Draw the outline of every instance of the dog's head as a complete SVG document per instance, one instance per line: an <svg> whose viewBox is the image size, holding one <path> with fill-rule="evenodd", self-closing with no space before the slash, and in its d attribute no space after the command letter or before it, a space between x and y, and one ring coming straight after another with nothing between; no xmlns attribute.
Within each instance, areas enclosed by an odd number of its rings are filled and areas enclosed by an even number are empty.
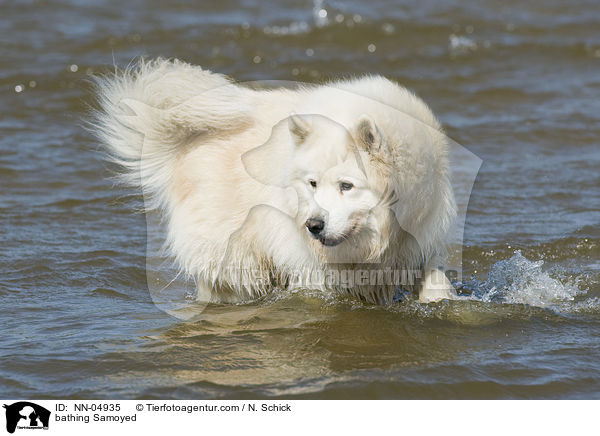
<svg viewBox="0 0 600 436"><path fill-rule="evenodd" d="M355 104L352 111L334 111L339 120L320 114L292 114L272 128L271 135L264 145L248 152L242 158L246 169L251 176L265 185L274 185L284 189L293 188L286 194L292 204L282 208L291 217L295 218L298 229L321 260L330 263L362 263L379 261L390 247L417 263L426 258L442 243L454 213L454 203L448 176L445 136L436 124L426 123L410 115L368 100L364 105ZM362 114L355 109L362 106L369 115Z"/></svg>
<svg viewBox="0 0 600 436"><path fill-rule="evenodd" d="M378 230L373 212L385 200L386 190L385 182L372 163L377 154L381 152L385 144L385 138L377 126L369 116L364 115L357 119L354 126L349 129L324 116L292 114L288 119L288 128L295 147L293 163L290 173L290 183L297 190L299 201L299 209L298 220L307 236L317 241L324 247L342 247L345 251L359 249L374 237Z"/></svg>

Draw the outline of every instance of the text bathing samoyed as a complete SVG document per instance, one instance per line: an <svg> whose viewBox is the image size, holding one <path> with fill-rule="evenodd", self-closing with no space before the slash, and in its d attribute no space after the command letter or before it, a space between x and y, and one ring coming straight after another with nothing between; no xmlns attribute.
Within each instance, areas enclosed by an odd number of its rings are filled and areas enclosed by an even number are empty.
<svg viewBox="0 0 600 436"><path fill-rule="evenodd" d="M123 72L97 80L101 108L96 114L96 129L112 158L126 169L123 180L143 190L146 210L159 210L166 225L166 246L182 270L196 281L199 301L242 302L282 288L306 288L349 293L369 302L390 303L399 289L419 291L419 300L427 302L455 296L451 285L441 270L446 241L456 213L453 194L449 179L447 140L436 118L423 101L406 89L382 77L371 76L319 85L267 89L234 83L226 77L182 62L162 60L143 61Z"/></svg>

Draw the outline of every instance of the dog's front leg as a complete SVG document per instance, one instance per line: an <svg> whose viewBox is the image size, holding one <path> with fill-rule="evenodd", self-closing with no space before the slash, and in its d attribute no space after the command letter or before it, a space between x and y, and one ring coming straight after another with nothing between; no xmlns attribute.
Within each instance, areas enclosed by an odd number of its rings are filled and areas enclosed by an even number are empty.
<svg viewBox="0 0 600 436"><path fill-rule="evenodd" d="M457 295L452 285L444 273L444 272L438 269L431 268L426 270L425 277L419 295L419 302L426 303L437 302L446 299L456 299Z"/></svg>

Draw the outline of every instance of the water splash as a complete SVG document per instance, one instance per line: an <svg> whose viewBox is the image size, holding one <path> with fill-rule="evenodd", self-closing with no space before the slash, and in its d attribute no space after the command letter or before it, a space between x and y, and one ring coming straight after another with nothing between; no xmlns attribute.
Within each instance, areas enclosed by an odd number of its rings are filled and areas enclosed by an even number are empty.
<svg viewBox="0 0 600 436"><path fill-rule="evenodd" d="M524 304L537 307L546 308L574 300L576 296L582 293L579 289L574 279L568 279L561 281L542 269L544 260L531 261L524 257L518 249L510 259L500 261L495 263L492 267L485 282L475 284L471 298L486 302L514 304Z"/></svg>

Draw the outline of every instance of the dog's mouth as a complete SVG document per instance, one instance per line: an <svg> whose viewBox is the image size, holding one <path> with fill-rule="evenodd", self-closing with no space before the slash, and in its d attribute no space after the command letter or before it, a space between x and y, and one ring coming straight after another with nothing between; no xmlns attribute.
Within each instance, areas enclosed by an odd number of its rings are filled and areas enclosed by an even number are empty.
<svg viewBox="0 0 600 436"><path fill-rule="evenodd" d="M348 238L348 236L344 235L337 236L335 237L327 237L323 235L319 235L311 234L310 235L313 239L317 240L324 246L328 247L332 247L336 246L340 244Z"/></svg>
<svg viewBox="0 0 600 436"><path fill-rule="evenodd" d="M310 235L314 237L313 238L318 240L324 246L328 247L332 247L336 246L349 239L353 235L357 232L358 228L358 223L354 222L352 226L346 233L333 237L328 237L324 235Z"/></svg>
<svg viewBox="0 0 600 436"><path fill-rule="evenodd" d="M340 244L348 238L344 237L330 238L322 237L317 237L317 238L321 244L327 247L332 247L336 246Z"/></svg>

